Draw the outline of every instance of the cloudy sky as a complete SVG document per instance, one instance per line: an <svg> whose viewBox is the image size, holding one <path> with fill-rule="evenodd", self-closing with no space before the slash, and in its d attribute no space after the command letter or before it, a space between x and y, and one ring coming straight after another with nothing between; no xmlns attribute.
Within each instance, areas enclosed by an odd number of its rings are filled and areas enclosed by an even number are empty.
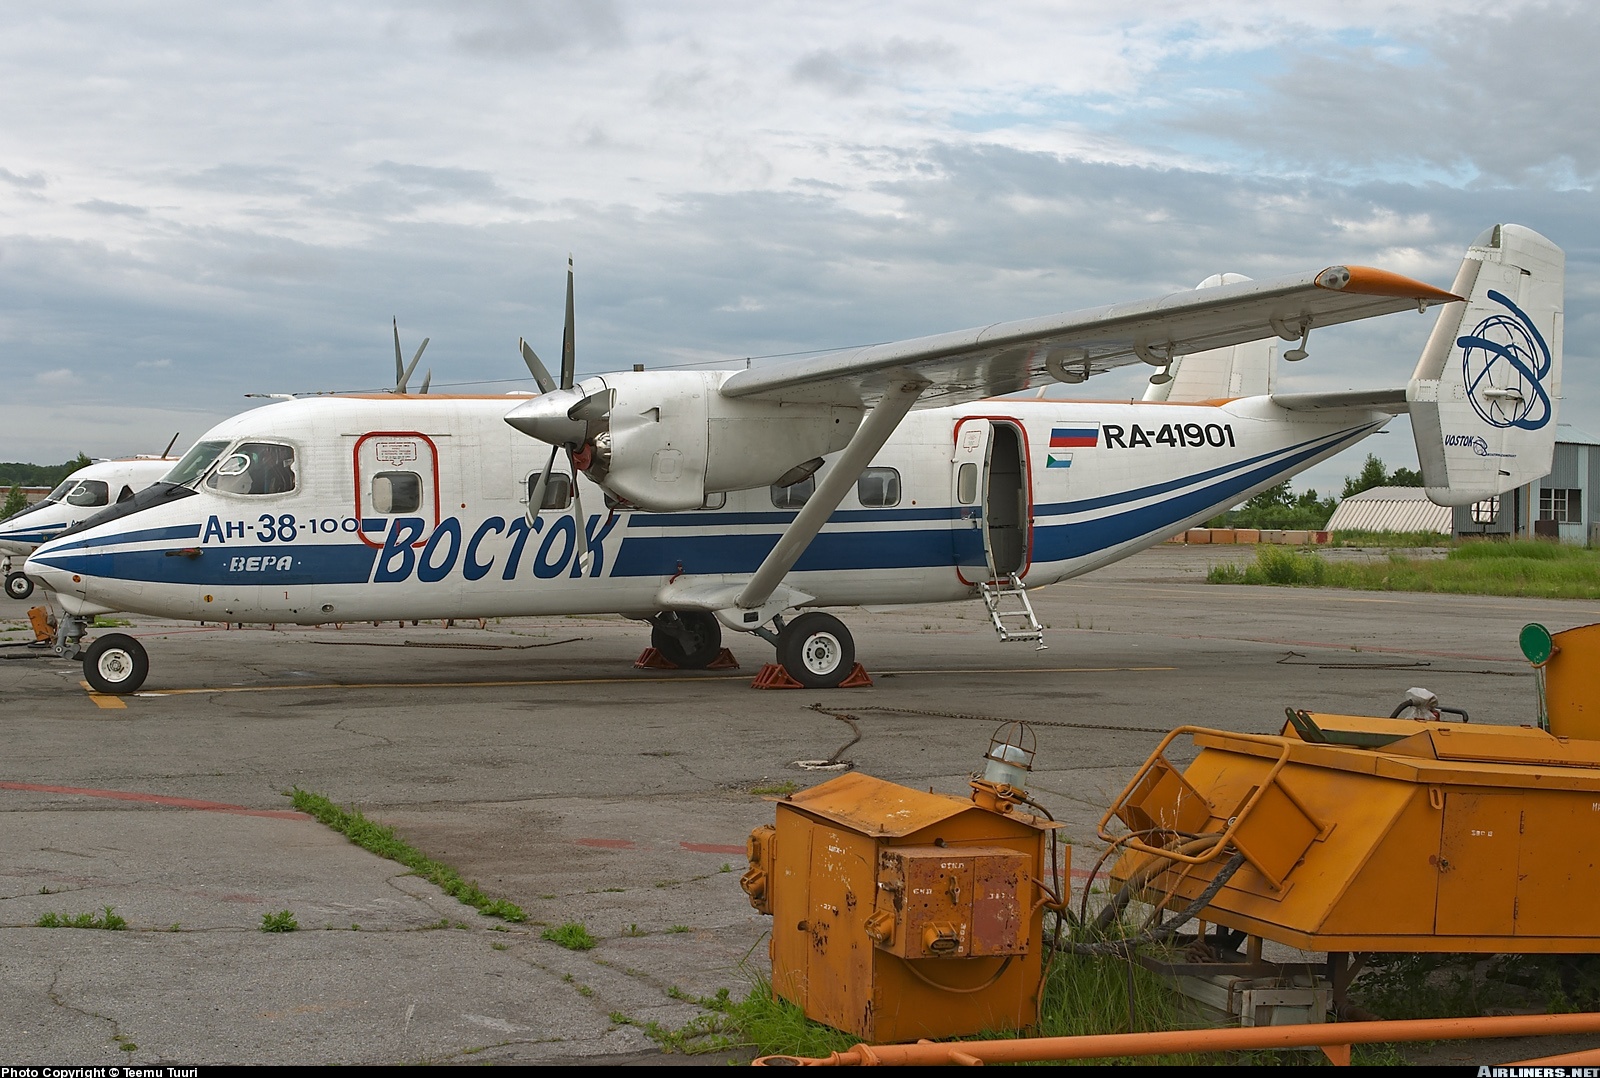
<svg viewBox="0 0 1600 1078"><path fill-rule="evenodd" d="M556 355L566 255L577 260L579 374L646 364L710 364L893 339L1167 293L1223 270L1264 277L1345 262L1385 266L1448 287L1465 244L1497 220L1533 226L1568 252L1565 421L1600 432L1595 369L1600 313L1596 201L1600 110L1587 73L1600 49L1600 15L1580 4L1346 1L1336 5L1148 0L1129 16L1100 1L878 4L496 0L218 4L0 0L0 459L34 461L159 450L177 430L183 446L258 393L374 388L392 381L391 318L398 318L407 356L426 335L434 385L476 392L526 387L516 338ZM1432 319L1403 314L1329 332L1281 380L1298 389L1393 386L1406 379ZM1300 485L1335 486L1373 448L1393 466L1416 461L1405 426L1311 472ZM1095 396L1126 399L1142 392L1142 373L1126 370L1087 384Z"/></svg>

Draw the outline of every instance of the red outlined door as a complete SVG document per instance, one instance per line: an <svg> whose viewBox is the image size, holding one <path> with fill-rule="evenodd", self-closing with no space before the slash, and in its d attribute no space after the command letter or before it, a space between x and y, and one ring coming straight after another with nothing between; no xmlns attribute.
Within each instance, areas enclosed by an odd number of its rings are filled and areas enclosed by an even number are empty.
<svg viewBox="0 0 1600 1078"><path fill-rule="evenodd" d="M421 546L440 521L439 463L437 446L431 438L417 431L376 431L361 435L356 441L353 452L356 514L361 523L360 538L369 546L382 547L393 519L401 517L421 518L425 525L415 545Z"/></svg>
<svg viewBox="0 0 1600 1078"><path fill-rule="evenodd" d="M952 535L957 573L963 584L1001 578L1011 573L1024 577L1031 562L1032 528L1031 465L1025 428L1018 419L1002 416L969 416L956 421L952 457L951 494L955 512Z"/></svg>

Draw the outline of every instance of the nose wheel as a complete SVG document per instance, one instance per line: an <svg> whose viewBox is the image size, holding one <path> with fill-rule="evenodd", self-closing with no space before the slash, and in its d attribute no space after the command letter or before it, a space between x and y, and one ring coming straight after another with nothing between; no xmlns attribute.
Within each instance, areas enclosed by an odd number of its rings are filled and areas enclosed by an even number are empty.
<svg viewBox="0 0 1600 1078"><path fill-rule="evenodd" d="M82 661L85 678L95 691L106 694L128 694L137 691L148 675L149 663L145 649L137 640L124 634L109 634L94 640L85 652Z"/></svg>
<svg viewBox="0 0 1600 1078"><path fill-rule="evenodd" d="M4 587L6 593L10 598L18 600L25 599L31 595L34 589L34 583L23 573L19 571L14 571L6 574Z"/></svg>
<svg viewBox="0 0 1600 1078"><path fill-rule="evenodd" d="M855 664L855 650L852 636L843 623L829 614L811 610L787 621L778 632L776 647L778 661L789 675L807 688L836 688L851 675Z"/></svg>

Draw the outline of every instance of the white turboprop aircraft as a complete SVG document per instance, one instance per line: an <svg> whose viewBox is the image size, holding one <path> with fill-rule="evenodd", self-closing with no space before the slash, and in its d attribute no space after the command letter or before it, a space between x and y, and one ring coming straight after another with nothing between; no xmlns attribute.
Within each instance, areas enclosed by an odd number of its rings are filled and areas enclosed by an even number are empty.
<svg viewBox="0 0 1600 1078"><path fill-rule="evenodd" d="M128 500L137 492L158 481L172 468L177 459L166 455L170 447L160 456L141 456L96 461L72 473L39 502L0 520L0 571L5 573L5 594L14 599L26 599L35 586L23 571L13 571L13 559L24 559L38 546L110 505Z"/></svg>
<svg viewBox="0 0 1600 1078"><path fill-rule="evenodd" d="M1469 504L1539 478L1550 469L1560 377L1564 259L1560 248L1525 227L1490 228L1469 249L1450 292L1382 270L1340 266L1268 282L1233 279L1152 300L1003 324L740 371L624 372L574 382L571 270L559 385L524 343L521 349L543 392L510 406L506 397L369 395L299 399L252 410L212 428L161 483L35 551L26 571L55 592L66 612L55 643L102 693L137 690L149 667L142 645L124 633L83 640L84 620L99 612L131 611L184 619L304 623L614 612L651 622L653 645L680 667L705 667L719 652L723 626L767 638L788 674L807 687L837 686L854 668L854 642L841 621L817 608L984 599L1003 638L1040 640L1024 590L1079 575L1161 541L1373 434L1396 414L1409 411L1429 496L1441 504ZM1268 334L1300 342L1284 359L1302 359L1311 328L1443 304L1410 383L1390 390L1273 394ZM1108 403L1001 396L1142 361L1158 368L1147 401ZM1022 607L1008 626L1004 603Z"/></svg>

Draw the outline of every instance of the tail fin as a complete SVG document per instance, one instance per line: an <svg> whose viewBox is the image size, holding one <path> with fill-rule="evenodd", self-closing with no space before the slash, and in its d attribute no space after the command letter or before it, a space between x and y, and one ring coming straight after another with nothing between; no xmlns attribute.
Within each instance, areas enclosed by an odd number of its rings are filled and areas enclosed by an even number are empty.
<svg viewBox="0 0 1600 1078"><path fill-rule="evenodd" d="M1194 402L1262 395L1271 393L1271 380L1276 348L1275 340L1270 338L1176 357L1168 370L1171 380L1161 384L1152 382L1142 398L1146 401ZM1195 288L1200 289L1246 281L1251 279L1233 272L1209 276Z"/></svg>
<svg viewBox="0 0 1600 1078"><path fill-rule="evenodd" d="M1470 247L1450 291L1467 299L1444 305L1406 392L1422 474L1429 498L1440 505L1467 505L1537 480L1551 472L1561 375L1565 253L1549 240L1526 227L1508 224L1487 229Z"/></svg>

